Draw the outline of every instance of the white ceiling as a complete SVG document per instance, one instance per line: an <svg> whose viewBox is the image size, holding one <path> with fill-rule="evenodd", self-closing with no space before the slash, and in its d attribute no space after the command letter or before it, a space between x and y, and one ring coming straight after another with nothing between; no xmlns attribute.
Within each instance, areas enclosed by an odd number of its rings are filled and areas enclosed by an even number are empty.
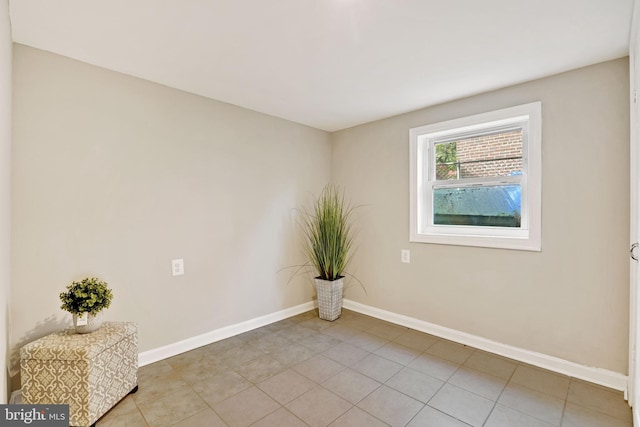
<svg viewBox="0 0 640 427"><path fill-rule="evenodd" d="M162 84L329 131L333 131L447 101L627 55L633 0L162 0L10 0L10 12L14 41Z"/></svg>

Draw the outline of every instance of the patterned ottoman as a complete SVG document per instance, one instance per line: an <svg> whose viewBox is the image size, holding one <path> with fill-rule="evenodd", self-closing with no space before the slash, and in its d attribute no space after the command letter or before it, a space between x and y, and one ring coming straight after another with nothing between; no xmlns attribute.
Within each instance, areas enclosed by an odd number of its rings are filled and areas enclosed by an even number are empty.
<svg viewBox="0 0 640 427"><path fill-rule="evenodd" d="M70 425L75 426L90 426L129 393L137 391L138 352L137 347L137 328L135 323L125 322L105 322L101 328L89 334L76 334L74 329L69 329L44 337L22 347L20 351L20 359L23 404L70 404Z"/></svg>

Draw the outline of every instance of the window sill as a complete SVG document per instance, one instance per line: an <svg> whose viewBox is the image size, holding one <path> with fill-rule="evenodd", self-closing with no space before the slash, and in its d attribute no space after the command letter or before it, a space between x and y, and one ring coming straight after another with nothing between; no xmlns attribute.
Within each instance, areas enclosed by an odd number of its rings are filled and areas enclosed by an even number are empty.
<svg viewBox="0 0 640 427"><path fill-rule="evenodd" d="M529 237L487 236L457 235L437 234L412 234L410 237L410 242L419 243L436 244L477 247L531 251L541 251L540 239Z"/></svg>

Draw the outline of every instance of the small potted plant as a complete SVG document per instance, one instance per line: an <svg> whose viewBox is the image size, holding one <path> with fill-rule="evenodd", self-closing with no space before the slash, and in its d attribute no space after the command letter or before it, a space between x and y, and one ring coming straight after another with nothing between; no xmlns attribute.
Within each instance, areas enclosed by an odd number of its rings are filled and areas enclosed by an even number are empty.
<svg viewBox="0 0 640 427"><path fill-rule="evenodd" d="M60 294L60 298L62 302L61 309L69 312L73 314L73 322L77 333L88 333L97 330L102 324L102 310L109 307L113 297L112 291L108 288L107 283L97 278L93 277L91 278L85 278L80 281L75 281L66 287L66 291Z"/></svg>
<svg viewBox="0 0 640 427"><path fill-rule="evenodd" d="M304 248L310 264L316 269L318 275L315 279L320 319L332 321L338 318L341 313L344 284L344 271L350 259L353 239L353 230L351 226L351 220L353 208L345 204L343 192L336 186L330 184L325 187L311 209L302 210L302 219L301 224L305 238Z"/></svg>

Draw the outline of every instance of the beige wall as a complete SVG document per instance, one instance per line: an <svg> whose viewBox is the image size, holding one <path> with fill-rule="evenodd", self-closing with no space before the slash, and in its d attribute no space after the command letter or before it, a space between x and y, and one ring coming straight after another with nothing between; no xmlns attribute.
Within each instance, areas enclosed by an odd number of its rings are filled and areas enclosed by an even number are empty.
<svg viewBox="0 0 640 427"><path fill-rule="evenodd" d="M223 327L310 301L312 290L301 278L288 283L289 273L277 270L300 262L291 211L323 187L330 175L330 135L325 132L186 93L17 44L14 48L14 129L12 223L13 236L12 253L13 330L12 349L71 322L70 315L60 309L58 295L69 281L93 274L107 281L114 289L114 301L105 318L138 322L141 351L149 350ZM186 275L171 277L170 259L184 258Z"/></svg>
<svg viewBox="0 0 640 427"><path fill-rule="evenodd" d="M8 319L9 315L10 279L10 167L11 131L11 106L12 44L8 5L8 0L0 0L0 360L2 364L0 371L0 405L8 401L7 371L6 367L9 329Z"/></svg>
<svg viewBox="0 0 640 427"><path fill-rule="evenodd" d="M629 215L629 87L628 60L624 58L348 129L334 134L332 180L345 186L354 203L365 205L360 211L359 249L351 269L365 285L368 294L354 290L348 297L358 302L490 339L498 342L558 357L581 364L627 374L628 356L629 275L628 270ZM542 100L543 128L542 252L535 252L409 243L409 128L530 102ZM411 264L400 264L400 249L411 249Z"/></svg>

